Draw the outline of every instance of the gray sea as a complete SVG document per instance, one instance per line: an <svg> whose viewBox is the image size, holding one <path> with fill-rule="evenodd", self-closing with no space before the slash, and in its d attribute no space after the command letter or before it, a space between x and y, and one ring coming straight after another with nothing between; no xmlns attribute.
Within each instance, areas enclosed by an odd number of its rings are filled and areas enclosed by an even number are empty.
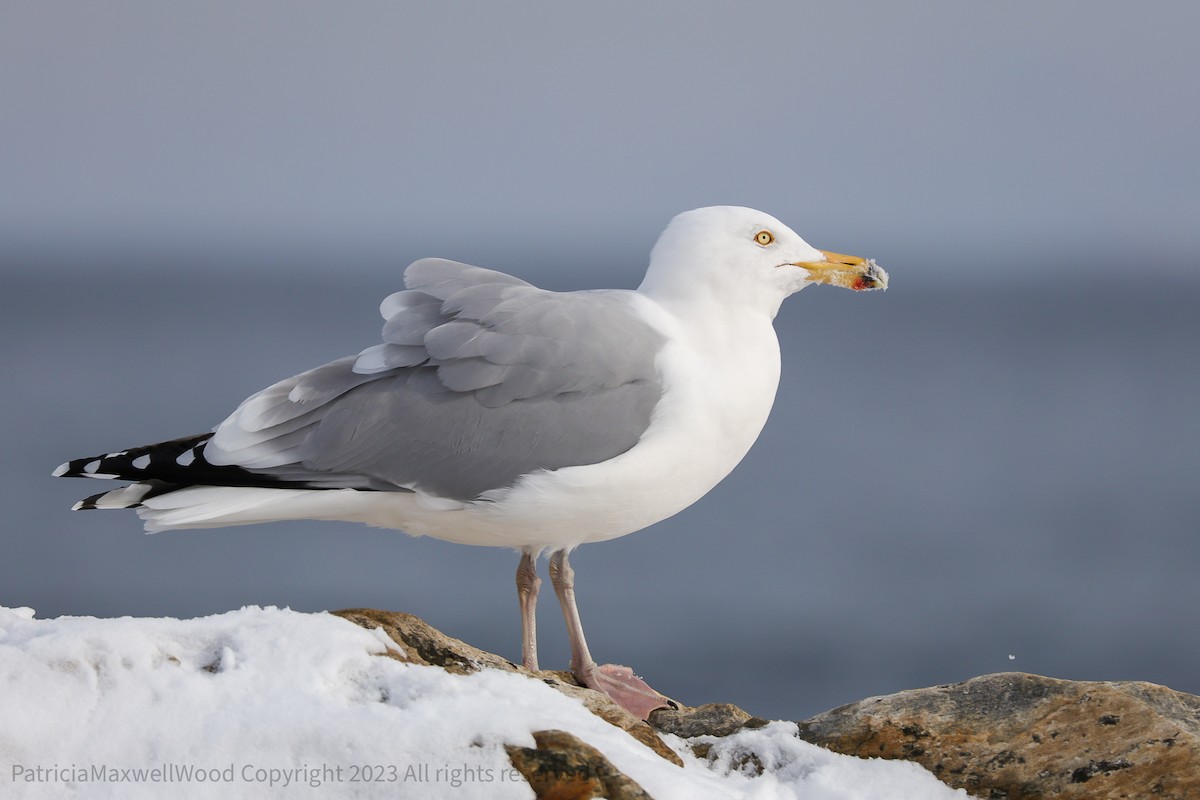
<svg viewBox="0 0 1200 800"><path fill-rule="evenodd" d="M1020 283L955 281L890 265L894 289L866 295L813 286L787 302L777 320L785 371L774 413L756 447L731 477L694 507L648 530L576 552L578 596L592 649L599 659L630 664L655 687L691 705L722 700L771 718L799 718L864 697L1011 669L1085 680L1138 679L1200 693L1200 322L1193 283L1088 281ZM341 269L336 276L277 264L209 265L173 259L168 265L94 265L72 270L34 263L7 264L0 299L3 455L0 468L0 605L35 607L39 615L206 616L253 603L314 610L367 606L414 612L453 636L515 659L519 654L513 552L460 546L347 524L307 522L144 536L132 512L69 512L98 483L52 479L49 472L63 460L208 430L247 395L268 383L377 342L379 299L399 286L399 268ZM543 666L564 668L568 654L557 605L546 595L540 608ZM601 270L522 275L561 288L612 284Z"/></svg>

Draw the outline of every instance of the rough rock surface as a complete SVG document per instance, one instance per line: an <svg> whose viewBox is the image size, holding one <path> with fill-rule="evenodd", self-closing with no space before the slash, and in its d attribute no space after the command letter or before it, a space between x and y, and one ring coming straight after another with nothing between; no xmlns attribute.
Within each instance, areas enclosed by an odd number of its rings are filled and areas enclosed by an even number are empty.
<svg viewBox="0 0 1200 800"><path fill-rule="evenodd" d="M570 733L558 730L533 732L536 748L506 747L512 765L525 776L539 800L589 800L593 798L606 798L610 800L653 800L638 784L618 770L597 750Z"/></svg>
<svg viewBox="0 0 1200 800"><path fill-rule="evenodd" d="M700 736L727 736L745 728L758 728L768 724L767 720L752 716L742 709L732 704L715 703L696 707L681 706L675 709L659 709L652 712L648 721L660 733L673 734L683 738L692 738Z"/></svg>
<svg viewBox="0 0 1200 800"><path fill-rule="evenodd" d="M1021 673L1000 673L959 683L871 698L829 711L800 724L800 738L845 754L917 761L950 785L982 798L1087 798L1091 800L1114 798L1179 799L1200 797L1200 697L1143 682L1074 682Z"/></svg>

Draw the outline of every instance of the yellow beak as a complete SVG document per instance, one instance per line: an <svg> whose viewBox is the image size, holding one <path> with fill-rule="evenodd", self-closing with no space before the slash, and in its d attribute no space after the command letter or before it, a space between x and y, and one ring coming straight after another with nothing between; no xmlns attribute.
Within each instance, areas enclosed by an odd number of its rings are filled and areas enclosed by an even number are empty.
<svg viewBox="0 0 1200 800"><path fill-rule="evenodd" d="M874 260L826 251L820 251L826 259L822 261L794 262L789 265L804 268L809 274L809 280L815 283L839 286L857 291L881 289L886 289L888 285L888 276L885 270L877 265Z"/></svg>

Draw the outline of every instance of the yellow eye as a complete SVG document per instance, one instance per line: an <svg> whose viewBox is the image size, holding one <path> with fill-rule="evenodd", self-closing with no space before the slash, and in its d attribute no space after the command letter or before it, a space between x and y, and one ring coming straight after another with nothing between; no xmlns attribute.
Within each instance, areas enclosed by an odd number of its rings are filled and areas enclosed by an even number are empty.
<svg viewBox="0 0 1200 800"><path fill-rule="evenodd" d="M772 244L775 240L775 236L768 230L765 229L758 232L755 236L755 240L759 245L764 246Z"/></svg>

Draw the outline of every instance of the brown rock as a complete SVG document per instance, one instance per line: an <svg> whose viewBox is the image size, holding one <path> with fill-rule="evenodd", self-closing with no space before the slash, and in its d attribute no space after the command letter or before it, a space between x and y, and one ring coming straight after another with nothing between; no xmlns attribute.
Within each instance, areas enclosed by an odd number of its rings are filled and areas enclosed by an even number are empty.
<svg viewBox="0 0 1200 800"><path fill-rule="evenodd" d="M1158 800L1200 798L1200 697L1141 682L1073 682L1020 673L1001 673L954 684L872 698L829 711L800 724L800 737L843 754L917 761L946 783L978 797L1016 799L1057 798L1066 799L1151 798Z"/></svg>
<svg viewBox="0 0 1200 800"><path fill-rule="evenodd" d="M708 704L698 707L680 707L676 709L658 709L652 712L648 721L653 728L661 733L673 734L685 738L692 738L700 736L727 736L745 728L758 728L767 724L766 720L754 717L742 709L732 704Z"/></svg>
<svg viewBox="0 0 1200 800"><path fill-rule="evenodd" d="M653 800L638 784L615 768L600 752L573 735L559 730L533 732L536 748L505 746L514 767L524 775L533 789L538 800L587 800L591 798L606 798L610 800Z"/></svg>
<svg viewBox="0 0 1200 800"><path fill-rule="evenodd" d="M404 657L390 650L386 655L410 663L441 667L454 674L470 674L486 668L519 673L539 680L565 694L580 699L588 710L629 734L663 758L681 767L681 758L666 745L651 726L612 701L607 695L579 685L574 676L567 672L547 671L531 672L504 659L446 635L414 615L371 609L350 609L331 613L367 629L382 629L404 652Z"/></svg>
<svg viewBox="0 0 1200 800"><path fill-rule="evenodd" d="M331 613L367 629L381 629L405 652L403 658L391 650L386 655L411 663L442 667L453 674L470 674L487 668L531 674L505 659L448 636L412 614L371 609L347 609Z"/></svg>

